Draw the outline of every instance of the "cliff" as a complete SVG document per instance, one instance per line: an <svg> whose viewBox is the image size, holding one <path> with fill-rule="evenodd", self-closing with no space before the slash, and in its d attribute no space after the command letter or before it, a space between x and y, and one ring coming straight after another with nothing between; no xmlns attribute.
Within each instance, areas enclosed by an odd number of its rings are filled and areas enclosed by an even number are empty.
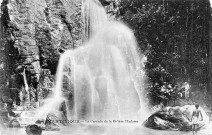
<svg viewBox="0 0 212 135"><path fill-rule="evenodd" d="M81 45L84 39L83 35L84 25L82 13L82 0L1 0L0 21L0 63L0 97L9 97L18 105L22 103L22 101L38 101L47 96L53 86L54 78L56 71L58 61L61 53L68 49L77 47ZM116 0L100 0L101 3L112 16L116 8L115 4Z"/></svg>
<svg viewBox="0 0 212 135"><path fill-rule="evenodd" d="M55 74L58 60L61 53L70 48L74 48L82 44L81 31L82 24L81 13L81 0L73 0L71 1L65 0L4 0L1 3L1 10L0 15L1 19L0 32L1 30L0 39L0 76L0 88L1 96L8 96L17 102L25 99L16 99L20 91L26 91L26 82L29 87L29 91L32 91L30 99L37 101L40 95L42 95L42 87L46 87L43 81L50 76ZM40 93L37 91L39 86L41 89ZM24 79L24 74L27 77L25 82ZM49 76L45 73L51 74Z"/></svg>

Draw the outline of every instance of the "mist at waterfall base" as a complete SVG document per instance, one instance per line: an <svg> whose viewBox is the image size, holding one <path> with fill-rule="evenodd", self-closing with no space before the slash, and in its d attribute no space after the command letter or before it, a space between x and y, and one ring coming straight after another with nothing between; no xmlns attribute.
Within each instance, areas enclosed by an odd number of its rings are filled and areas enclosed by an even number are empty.
<svg viewBox="0 0 212 135"><path fill-rule="evenodd" d="M139 120L137 121L144 120L148 114L142 98L144 74L142 67L141 55L139 54L135 38L131 30L123 24L119 22L109 22L100 30L84 45L74 50L69 50L62 54L58 65L58 69L56 77L56 85L53 96L46 100L46 102L43 107L41 107L38 113L38 117L45 116L49 113L57 113L62 102L66 102L67 111L68 115L68 119L99 120ZM69 92L71 96L64 95L63 90L69 88Z"/></svg>

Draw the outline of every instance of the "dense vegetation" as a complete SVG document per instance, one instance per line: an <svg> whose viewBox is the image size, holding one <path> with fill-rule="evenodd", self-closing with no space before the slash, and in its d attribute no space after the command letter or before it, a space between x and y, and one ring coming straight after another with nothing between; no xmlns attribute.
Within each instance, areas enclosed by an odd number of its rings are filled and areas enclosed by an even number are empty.
<svg viewBox="0 0 212 135"><path fill-rule="evenodd" d="M118 4L119 9L117 13L116 12L117 17L129 25L133 29L141 50L147 58L146 67L146 72L150 83L148 87L148 95L150 98L152 104L158 104L162 102L168 105L168 101L176 99L180 97L183 98L184 89L183 86L186 82L191 86L190 89L192 91L189 96L195 100L194 96L199 92L206 96L211 90L211 61L211 54L209 43L209 23L211 14L210 13L210 4L209 0L157 0L123 0Z"/></svg>

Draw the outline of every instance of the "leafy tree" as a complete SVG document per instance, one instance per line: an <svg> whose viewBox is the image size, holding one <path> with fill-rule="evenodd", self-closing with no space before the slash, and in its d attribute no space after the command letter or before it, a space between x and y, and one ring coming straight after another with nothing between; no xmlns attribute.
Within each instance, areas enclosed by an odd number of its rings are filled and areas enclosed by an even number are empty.
<svg viewBox="0 0 212 135"><path fill-rule="evenodd" d="M184 82L188 82L194 90L195 87L199 88L203 86L207 86L209 91L209 77L208 75L209 71L208 67L209 63L208 61L209 57L209 31L210 5L208 0L180 0L176 1L162 0L155 1L149 0L122 0L119 4L119 9L116 16L129 25L133 30L138 41L140 48L147 57L146 69L146 73L151 83L150 89L148 93L153 102L157 104L165 100L173 99L173 94L168 94L161 89L167 85L171 85L173 90L178 84L183 84Z"/></svg>

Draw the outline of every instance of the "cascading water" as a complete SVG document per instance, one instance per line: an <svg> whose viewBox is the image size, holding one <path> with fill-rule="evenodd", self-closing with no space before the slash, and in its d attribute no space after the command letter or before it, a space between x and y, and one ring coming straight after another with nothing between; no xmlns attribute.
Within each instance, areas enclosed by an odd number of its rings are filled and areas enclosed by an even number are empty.
<svg viewBox="0 0 212 135"><path fill-rule="evenodd" d="M84 41L88 40L91 37L100 29L101 29L108 20L107 15L104 8L102 7L100 2L97 0L83 0L82 3L82 17L84 25L83 33L83 37Z"/></svg>
<svg viewBox="0 0 212 135"><path fill-rule="evenodd" d="M26 77L26 73L25 68L23 72L24 83L25 91L27 91L28 93L29 88Z"/></svg>
<svg viewBox="0 0 212 135"><path fill-rule="evenodd" d="M84 20L86 27L84 32L90 39L82 46L74 50L69 50L62 54L58 66L55 91L52 98L48 99L45 105L40 110L38 114L43 115L50 112L54 112L58 110L61 103L65 100L67 107L69 119L93 119L91 120L100 119L140 119L138 115L137 116L139 110L145 111L142 100L142 85L141 85L144 75L142 71L142 62L138 50L135 38L132 31L128 27L121 23L112 21L111 22L107 21L107 16L105 11L98 1L87 0L83 2Z"/></svg>
<svg viewBox="0 0 212 135"><path fill-rule="evenodd" d="M22 74L23 75L24 87L24 94L22 92L19 94L23 94L23 95L19 96L22 97L22 101L23 100L23 96L25 97L25 101L23 103L27 101L29 101L29 88L27 80L26 73L25 68Z"/></svg>

